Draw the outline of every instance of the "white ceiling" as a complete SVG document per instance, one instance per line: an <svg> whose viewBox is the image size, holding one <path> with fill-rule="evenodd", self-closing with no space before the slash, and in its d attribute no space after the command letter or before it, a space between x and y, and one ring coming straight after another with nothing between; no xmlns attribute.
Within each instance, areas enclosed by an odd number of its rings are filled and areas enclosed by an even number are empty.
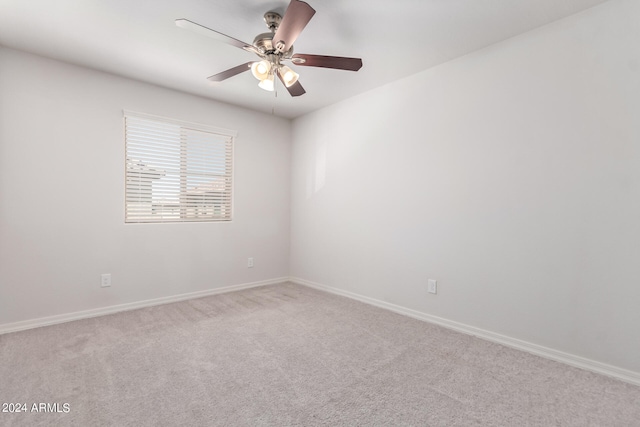
<svg viewBox="0 0 640 427"><path fill-rule="evenodd" d="M603 0L400 0L383 2L379 0L307 0L317 12L295 43L295 53L359 57L363 59L363 68L358 72L295 66L300 75L300 81L308 93L294 99L282 88L276 93L263 91L250 73L244 73L217 84L209 83L205 77L257 58L253 54L178 27L173 23L176 18L185 18L249 43L259 33L268 31L262 19L265 12L272 10L284 13L289 1L235 0L0 0L0 44L6 46L124 76L285 117L292 118L466 54L607 1Z"/></svg>

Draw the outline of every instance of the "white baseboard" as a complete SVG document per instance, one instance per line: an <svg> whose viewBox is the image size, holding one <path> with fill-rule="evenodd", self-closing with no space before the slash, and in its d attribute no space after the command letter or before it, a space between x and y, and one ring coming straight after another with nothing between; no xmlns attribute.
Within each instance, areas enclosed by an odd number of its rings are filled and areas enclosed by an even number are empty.
<svg viewBox="0 0 640 427"><path fill-rule="evenodd" d="M273 279L212 289L147 300L81 311L65 314L51 316L12 323L0 324L0 335L38 327L51 325L83 319L96 317L131 310L199 298L222 293L285 282L289 280L287 277Z"/></svg>
<svg viewBox="0 0 640 427"><path fill-rule="evenodd" d="M298 284L346 297L375 306L424 321L442 326L447 328L523 351L572 366L615 378L636 385L640 385L640 373L628 370L557 350L503 335L421 312L361 295L291 276L288 281Z"/></svg>

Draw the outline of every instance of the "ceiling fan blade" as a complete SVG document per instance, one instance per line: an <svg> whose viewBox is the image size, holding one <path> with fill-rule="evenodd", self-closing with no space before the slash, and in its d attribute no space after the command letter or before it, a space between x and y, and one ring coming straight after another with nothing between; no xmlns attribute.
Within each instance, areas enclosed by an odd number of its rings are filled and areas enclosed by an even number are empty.
<svg viewBox="0 0 640 427"><path fill-rule="evenodd" d="M291 0L291 1L273 38L273 44L279 52L285 52L289 50L301 32L306 26L315 13L315 11L311 6L304 2L299 0Z"/></svg>
<svg viewBox="0 0 640 427"><path fill-rule="evenodd" d="M190 30L199 34L213 38L217 40L248 51L256 52L255 47L248 43L241 41L209 28L183 18L175 20L176 25L179 27Z"/></svg>
<svg viewBox="0 0 640 427"><path fill-rule="evenodd" d="M303 88L301 84L297 81L292 85L289 87L287 87L280 73L275 73L279 76L278 77L291 96L294 97L300 96L306 93L305 89Z"/></svg>
<svg viewBox="0 0 640 427"><path fill-rule="evenodd" d="M248 62L243 64L242 64L227 70L211 76L207 78L209 80L213 82L219 82L229 78L246 71L250 69L250 67L253 62Z"/></svg>
<svg viewBox="0 0 640 427"><path fill-rule="evenodd" d="M304 54L294 54L291 60L296 65L328 68L345 70L358 71L362 66L362 60L358 58L328 56Z"/></svg>

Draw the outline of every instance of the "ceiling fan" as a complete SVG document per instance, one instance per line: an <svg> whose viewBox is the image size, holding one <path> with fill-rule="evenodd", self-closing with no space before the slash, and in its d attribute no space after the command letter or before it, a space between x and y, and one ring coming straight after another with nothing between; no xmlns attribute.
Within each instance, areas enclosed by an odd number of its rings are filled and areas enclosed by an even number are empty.
<svg viewBox="0 0 640 427"><path fill-rule="evenodd" d="M208 77L210 81L219 82L251 69L253 75L259 80L258 87L273 92L275 84L275 75L282 82L291 96L300 96L306 92L298 80L299 75L282 62L289 61L296 65L358 71L362 66L362 60L358 58L341 57L293 53L293 46L294 42L316 12L308 3L298 0L292 0L283 16L275 12L265 12L264 19L270 31L256 36L252 44L247 43L183 18L175 21L177 26L194 31L253 53L260 57L259 61L248 62Z"/></svg>

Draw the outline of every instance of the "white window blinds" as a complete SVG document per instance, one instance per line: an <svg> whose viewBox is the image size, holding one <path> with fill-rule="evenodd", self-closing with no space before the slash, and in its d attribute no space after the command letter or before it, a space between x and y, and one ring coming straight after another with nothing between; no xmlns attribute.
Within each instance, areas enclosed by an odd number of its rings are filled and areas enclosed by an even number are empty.
<svg viewBox="0 0 640 427"><path fill-rule="evenodd" d="M206 126L129 112L125 112L126 175L125 202L125 221L135 223L214 221L230 221L232 213L233 132L223 131Z"/></svg>

